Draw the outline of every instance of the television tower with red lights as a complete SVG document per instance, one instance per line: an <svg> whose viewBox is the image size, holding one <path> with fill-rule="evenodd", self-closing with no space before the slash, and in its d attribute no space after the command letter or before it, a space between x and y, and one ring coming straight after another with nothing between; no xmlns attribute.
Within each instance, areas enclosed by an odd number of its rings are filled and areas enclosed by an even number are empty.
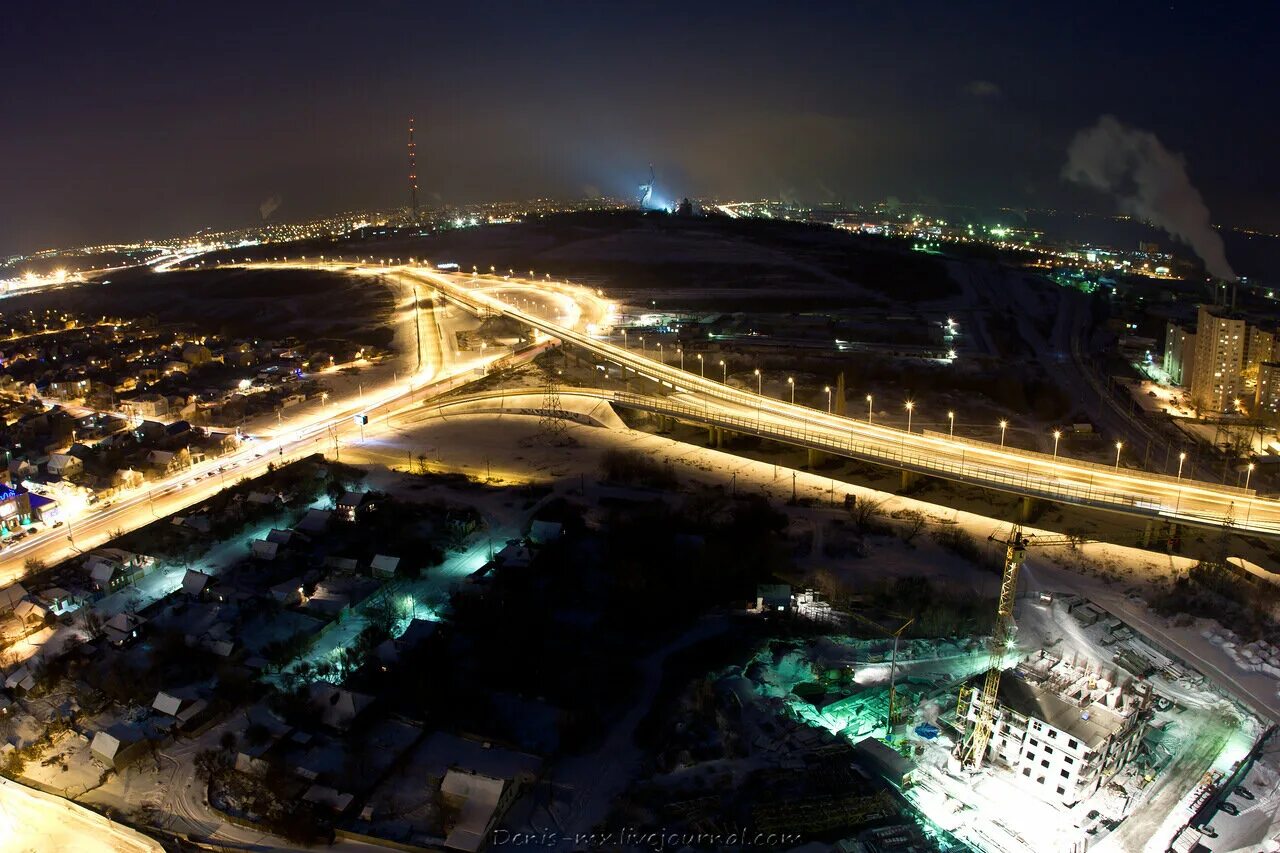
<svg viewBox="0 0 1280 853"><path fill-rule="evenodd" d="M409 185L411 196L411 214L414 221L418 219L419 208L418 195L418 186L416 170L416 145L414 135L414 120L411 116L409 120L407 149L408 153Z"/></svg>

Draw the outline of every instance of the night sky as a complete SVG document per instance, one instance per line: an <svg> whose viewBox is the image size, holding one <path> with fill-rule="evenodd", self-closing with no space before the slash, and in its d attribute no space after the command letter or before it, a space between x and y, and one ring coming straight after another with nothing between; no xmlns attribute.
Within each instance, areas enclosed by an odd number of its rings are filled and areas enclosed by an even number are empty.
<svg viewBox="0 0 1280 853"><path fill-rule="evenodd" d="M1062 179L1067 147L1076 132L1109 113L1181 153L1216 222L1279 230L1275 46L1280 4L1138 3L937 3L849 2L515 3L6 3L0 26L0 253L254 224L264 199L281 197L274 218L296 220L341 210L405 204L405 119L417 116L422 199L447 203L591 194L631 195L654 162L663 195L792 198L803 202L901 200L1114 211L1108 197Z"/></svg>

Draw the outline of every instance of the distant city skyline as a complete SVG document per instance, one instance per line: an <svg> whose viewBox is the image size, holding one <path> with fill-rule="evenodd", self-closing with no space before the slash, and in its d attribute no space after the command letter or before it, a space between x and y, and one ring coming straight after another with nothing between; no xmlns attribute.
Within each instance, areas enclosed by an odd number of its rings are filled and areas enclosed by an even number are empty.
<svg viewBox="0 0 1280 853"><path fill-rule="evenodd" d="M923 202L1117 212L1110 200L1062 178L1071 138L1106 113L1154 136L1182 159L1216 223L1280 232L1275 176L1266 168L1278 121L1257 102L1275 79L1264 42L1279 21L1269 5L1227 17L1210 8L1076 4L1062 11L1002 4L976 9L929 3L890 8L824 3L789 9L773 4L482 4L460 8L375 6L358 12L336 4L262 8L232 2L212 16L140 3L65 11L30 8L12 12L7 30L6 105L11 133L0 140L0 254L248 225L263 215L294 222L344 210L408 206L404 141L408 118L417 119L418 181L423 206L538 197L631 196L655 163L658 187L672 196Z"/></svg>

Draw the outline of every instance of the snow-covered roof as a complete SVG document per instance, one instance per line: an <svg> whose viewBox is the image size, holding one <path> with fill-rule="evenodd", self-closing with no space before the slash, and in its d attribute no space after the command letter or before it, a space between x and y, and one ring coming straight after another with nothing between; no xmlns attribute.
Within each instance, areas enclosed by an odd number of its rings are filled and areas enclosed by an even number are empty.
<svg viewBox="0 0 1280 853"><path fill-rule="evenodd" d="M234 650L234 646L233 642L226 640L207 640L202 644L205 649L214 654L220 657L229 657Z"/></svg>
<svg viewBox="0 0 1280 853"><path fill-rule="evenodd" d="M279 546L278 542L265 540L254 540L251 545L252 552L253 556L261 559L274 560L278 553Z"/></svg>
<svg viewBox="0 0 1280 853"><path fill-rule="evenodd" d="M133 630L145 621L142 617L125 612L114 614L104 625L105 628L112 629L126 633Z"/></svg>
<svg viewBox="0 0 1280 853"><path fill-rule="evenodd" d="M265 540L273 543L284 544L289 544L295 535L295 531L284 529L272 529L267 536Z"/></svg>
<svg viewBox="0 0 1280 853"><path fill-rule="evenodd" d="M19 583L15 583L0 589L0 612L12 609L28 594L25 588Z"/></svg>
<svg viewBox="0 0 1280 853"><path fill-rule="evenodd" d="M376 573L394 574L400 561L400 557L378 554L373 557L370 564L372 570Z"/></svg>
<svg viewBox="0 0 1280 853"><path fill-rule="evenodd" d="M327 726L341 730L349 727L356 717L375 700L372 696L344 689L325 682L316 682L310 685L310 693L311 703L321 711L322 722Z"/></svg>
<svg viewBox="0 0 1280 853"><path fill-rule="evenodd" d="M176 717L182 705L182 700L163 691L159 691L156 696L151 707L155 710L163 714Z"/></svg>
<svg viewBox="0 0 1280 853"><path fill-rule="evenodd" d="M502 565L512 568L524 568L530 565L533 555L529 548L518 543L509 543L500 550L495 556L495 561Z"/></svg>
<svg viewBox="0 0 1280 853"><path fill-rule="evenodd" d="M556 541L563 536L563 525L557 522L542 520L534 520L531 525L529 537L534 543L543 544Z"/></svg>
<svg viewBox="0 0 1280 853"><path fill-rule="evenodd" d="M466 851L477 851L484 842L489 825L494 819L502 793L506 786L506 781L451 768L442 780L441 791L445 795L463 799L458 819L445 840L445 845L451 848Z"/></svg>
<svg viewBox="0 0 1280 853"><path fill-rule="evenodd" d="M331 516L331 512L327 510L312 509L307 512L303 518L296 526L296 530L311 532L322 532L327 528Z"/></svg>
<svg viewBox="0 0 1280 853"><path fill-rule="evenodd" d="M32 676L27 667L22 666L11 673L6 679L4 683L4 688L11 689L21 685L24 680Z"/></svg>
<svg viewBox="0 0 1280 853"><path fill-rule="evenodd" d="M211 580L211 576L197 570L192 569L188 569L184 575L182 582L182 593L190 595L197 595L201 593Z"/></svg>
<svg viewBox="0 0 1280 853"><path fill-rule="evenodd" d="M13 610L15 616L25 622L29 622L33 619L43 619L47 613L47 609L33 602L24 600L18 603Z"/></svg>
<svg viewBox="0 0 1280 853"><path fill-rule="evenodd" d="M106 731L98 731L90 744L91 753L111 761L122 746L120 739Z"/></svg>
<svg viewBox="0 0 1280 853"><path fill-rule="evenodd" d="M335 813L341 813L348 807L354 798L352 793L340 793L336 789L321 785L312 785L303 795L302 800L330 807Z"/></svg>

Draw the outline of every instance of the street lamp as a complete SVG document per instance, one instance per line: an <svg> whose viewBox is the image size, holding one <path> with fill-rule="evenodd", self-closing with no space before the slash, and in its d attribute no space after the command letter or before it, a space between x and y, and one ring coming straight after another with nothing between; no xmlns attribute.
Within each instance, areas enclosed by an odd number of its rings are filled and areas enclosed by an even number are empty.
<svg viewBox="0 0 1280 853"><path fill-rule="evenodd" d="M1004 448L1006 432L1008 424L1007 420L1000 420L999 425L1001 432L1001 437L1000 446Z"/></svg>
<svg viewBox="0 0 1280 853"><path fill-rule="evenodd" d="M1177 496L1175 504L1175 516L1180 507L1181 491L1180 482L1182 474L1183 464L1185 461L1187 454L1184 452L1180 452L1179 457L1179 463L1177 477L1177 482L1178 486L1177 491Z"/></svg>
<svg viewBox="0 0 1280 853"><path fill-rule="evenodd" d="M622 328L622 334L624 342L624 350L628 349L627 328Z"/></svg>
<svg viewBox="0 0 1280 853"><path fill-rule="evenodd" d="M1249 463L1246 470L1246 474L1244 486L1245 490L1247 491L1249 487L1249 483L1252 472L1255 467L1255 463Z"/></svg>
<svg viewBox="0 0 1280 853"><path fill-rule="evenodd" d="M684 360L684 351L681 346L677 346L677 351L679 355L680 359L680 368L682 371L685 369Z"/></svg>
<svg viewBox="0 0 1280 853"><path fill-rule="evenodd" d="M722 368L722 383L727 385L727 365L724 360L720 360L719 364Z"/></svg>
<svg viewBox="0 0 1280 853"><path fill-rule="evenodd" d="M699 362L700 370L700 376L705 378L705 364L703 356L700 352L696 356Z"/></svg>
<svg viewBox="0 0 1280 853"><path fill-rule="evenodd" d="M754 369L754 374L757 379L757 392L758 396L762 396L762 375L760 369Z"/></svg>
<svg viewBox="0 0 1280 853"><path fill-rule="evenodd" d="M1054 442L1053 460L1056 462L1061 434L1061 430L1054 430L1053 434Z"/></svg>
<svg viewBox="0 0 1280 853"><path fill-rule="evenodd" d="M949 428L949 437L954 439L954 419L955 415L953 410L948 412Z"/></svg>
<svg viewBox="0 0 1280 853"><path fill-rule="evenodd" d="M791 402L794 406L795 383L793 377L788 377L787 381L790 387Z"/></svg>
<svg viewBox="0 0 1280 853"><path fill-rule="evenodd" d="M906 401L905 406L908 415L907 432L910 433L911 429L912 415L914 407L913 401Z"/></svg>
<svg viewBox="0 0 1280 853"><path fill-rule="evenodd" d="M645 352L645 338L642 334L639 339L641 346L642 354L642 358Z"/></svg>
<svg viewBox="0 0 1280 853"><path fill-rule="evenodd" d="M1115 445L1116 450L1116 454L1115 469L1118 473L1118 469L1123 442L1117 441Z"/></svg>
<svg viewBox="0 0 1280 853"><path fill-rule="evenodd" d="M665 356L662 343L658 341L657 346L659 351L660 361L665 367Z"/></svg>
<svg viewBox="0 0 1280 853"><path fill-rule="evenodd" d="M870 394L866 395L866 400L868 404L868 423L870 424L872 421L872 412L873 396Z"/></svg>
<svg viewBox="0 0 1280 853"><path fill-rule="evenodd" d="M832 389L828 386L824 386L824 390L827 395L827 400L828 404L827 409L829 415L832 411Z"/></svg>

